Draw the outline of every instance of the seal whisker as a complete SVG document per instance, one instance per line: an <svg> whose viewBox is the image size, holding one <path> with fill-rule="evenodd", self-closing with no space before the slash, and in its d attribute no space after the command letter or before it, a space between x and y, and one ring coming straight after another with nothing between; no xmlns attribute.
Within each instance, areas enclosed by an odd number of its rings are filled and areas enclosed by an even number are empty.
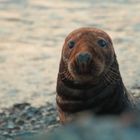
<svg viewBox="0 0 140 140"><path fill-rule="evenodd" d="M118 73L114 73L111 69L110 71L110 76L115 79L118 80L116 79L120 79L120 75Z"/></svg>
<svg viewBox="0 0 140 140"><path fill-rule="evenodd" d="M113 76L111 74L107 75L109 74L106 74L106 79L107 77L109 81L110 79L110 83L111 82L118 80Z"/></svg>
<svg viewBox="0 0 140 140"><path fill-rule="evenodd" d="M109 69L118 74L119 74L118 70L114 69L116 68L110 67Z"/></svg>
<svg viewBox="0 0 140 140"><path fill-rule="evenodd" d="M65 80L67 78L65 77L61 77L62 80Z"/></svg>
<svg viewBox="0 0 140 140"><path fill-rule="evenodd" d="M68 73L67 77L70 81L71 80L73 79L71 75L69 74Z"/></svg>
<svg viewBox="0 0 140 140"><path fill-rule="evenodd" d="M107 82L110 83L111 81L111 79L105 74L104 76Z"/></svg>
<svg viewBox="0 0 140 140"><path fill-rule="evenodd" d="M112 71L112 70L108 71L110 72L110 74L116 77L119 77L119 74Z"/></svg>
<svg viewBox="0 0 140 140"><path fill-rule="evenodd" d="M105 76L104 75L102 80L105 86L109 85L108 84L108 81L107 81Z"/></svg>
<svg viewBox="0 0 140 140"><path fill-rule="evenodd" d="M114 79L118 79L119 77L120 76L116 75L115 74L110 72L109 75L110 77Z"/></svg>
<svg viewBox="0 0 140 140"><path fill-rule="evenodd" d="M109 75L110 78L114 81L116 81L118 78L112 75Z"/></svg>
<svg viewBox="0 0 140 140"><path fill-rule="evenodd" d="M59 72L59 75L65 74L67 72L65 71L61 72Z"/></svg>
<svg viewBox="0 0 140 140"><path fill-rule="evenodd" d="M118 74L120 73L116 70L114 69L116 68L110 67L109 70L113 71L113 72Z"/></svg>
<svg viewBox="0 0 140 140"><path fill-rule="evenodd" d="M73 79L70 73L66 73L66 75L65 75L67 79L72 80Z"/></svg>
<svg viewBox="0 0 140 140"><path fill-rule="evenodd" d="M110 77L111 80L114 81L116 80L116 77L111 73L107 76Z"/></svg>

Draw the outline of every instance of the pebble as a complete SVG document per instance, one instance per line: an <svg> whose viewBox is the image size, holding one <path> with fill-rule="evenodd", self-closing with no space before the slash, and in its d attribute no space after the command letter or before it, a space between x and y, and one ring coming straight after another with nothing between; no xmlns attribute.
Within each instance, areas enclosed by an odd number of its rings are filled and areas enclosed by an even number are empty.
<svg viewBox="0 0 140 140"><path fill-rule="evenodd" d="M8 109L3 109L3 110L0 114L0 140L4 139L6 140L11 139L9 140L13 140L15 136L25 135L29 135L30 134L35 133L43 129L44 129L47 131L51 131L51 129L56 128L58 125L58 117L56 109L52 104L48 103L45 105L37 108L32 106L28 103L22 103L20 104L16 104L12 107Z"/></svg>

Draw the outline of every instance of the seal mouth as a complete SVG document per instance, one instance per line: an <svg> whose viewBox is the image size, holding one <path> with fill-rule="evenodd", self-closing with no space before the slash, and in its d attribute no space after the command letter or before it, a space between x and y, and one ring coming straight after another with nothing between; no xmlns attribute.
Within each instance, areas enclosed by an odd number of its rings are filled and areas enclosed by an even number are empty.
<svg viewBox="0 0 140 140"><path fill-rule="evenodd" d="M77 66L75 66L75 72L79 75L91 75L91 71L92 72L90 68L90 67L91 66L86 63L80 63L82 64L77 64Z"/></svg>
<svg viewBox="0 0 140 140"><path fill-rule="evenodd" d="M92 62L90 63L77 63L76 61L74 62L70 62L68 65L68 70L72 76L76 81L83 82L94 81L92 80L98 79L99 72L96 67Z"/></svg>
<svg viewBox="0 0 140 140"><path fill-rule="evenodd" d="M76 55L75 62L76 60L75 64L74 69L75 67L75 72L79 75L90 75L91 73L90 65L92 64L92 55L88 52L81 52L83 53L79 53Z"/></svg>

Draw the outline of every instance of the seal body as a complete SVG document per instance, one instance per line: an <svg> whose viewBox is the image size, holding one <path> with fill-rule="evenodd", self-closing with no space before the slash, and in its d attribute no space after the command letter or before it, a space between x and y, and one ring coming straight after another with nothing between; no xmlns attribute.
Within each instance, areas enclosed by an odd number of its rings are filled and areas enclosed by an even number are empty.
<svg viewBox="0 0 140 140"><path fill-rule="evenodd" d="M123 83L121 76L112 41L108 34L103 31L99 29L93 28L80 28L72 32L66 37L65 42L63 46L59 70L57 81L57 94L56 99L60 120L63 123L70 121L75 114L84 111L91 111L95 114L99 115L107 114L105 115L116 114L120 114L127 110L131 109L135 106L132 99L128 93Z"/></svg>

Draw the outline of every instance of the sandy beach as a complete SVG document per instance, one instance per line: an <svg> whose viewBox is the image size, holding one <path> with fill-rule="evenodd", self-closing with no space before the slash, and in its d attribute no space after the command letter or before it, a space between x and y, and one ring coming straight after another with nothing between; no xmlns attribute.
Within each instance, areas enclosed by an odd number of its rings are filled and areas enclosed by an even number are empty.
<svg viewBox="0 0 140 140"><path fill-rule="evenodd" d="M47 100L55 104L55 94L56 80L62 45L67 34L76 28L87 26L100 28L106 31L112 38L120 66L120 69L124 82L128 89L133 89L137 90L140 86L140 50L139 46L140 36L140 22L139 18L140 14L140 5L139 0L115 0L113 1L109 0L105 1L89 0L86 1L82 0L80 1L56 0L0 0L0 108L9 107L16 103L27 102L31 103L34 106L44 105Z"/></svg>

